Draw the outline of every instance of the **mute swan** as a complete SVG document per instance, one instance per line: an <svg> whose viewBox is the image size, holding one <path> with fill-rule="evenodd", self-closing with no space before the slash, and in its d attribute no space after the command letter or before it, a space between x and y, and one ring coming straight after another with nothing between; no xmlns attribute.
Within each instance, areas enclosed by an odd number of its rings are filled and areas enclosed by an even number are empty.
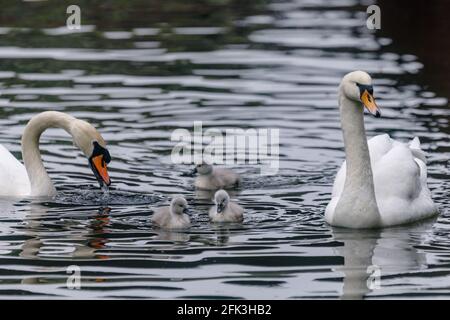
<svg viewBox="0 0 450 320"><path fill-rule="evenodd" d="M89 123L64 113L55 111L47 111L34 116L25 127L21 142L22 148L23 165L2 145L0 145L0 196L52 196L56 194L56 190L43 164L39 149L39 140L42 133L48 128L61 128L68 132L73 138L74 145L78 146L84 154L88 158L90 166L100 185L110 185L110 179L108 173L106 164L110 162L110 155L108 151L105 147L106 143L98 131Z"/></svg>
<svg viewBox="0 0 450 320"><path fill-rule="evenodd" d="M230 198L228 194L225 190L218 190L215 194L215 206L210 209L209 213L209 217L212 222L243 222L243 217L244 209L236 203L230 202Z"/></svg>
<svg viewBox="0 0 450 320"><path fill-rule="evenodd" d="M199 174L195 182L195 187L199 189L207 190L230 189L236 187L240 183L240 179L239 175L227 169L223 168L216 168L212 165L205 163L196 165L193 171L194 174L197 173Z"/></svg>
<svg viewBox="0 0 450 320"><path fill-rule="evenodd" d="M363 104L374 117L380 117L380 112L374 100L371 77L363 71L354 71L344 76L339 89L339 100L341 120L346 156L346 160L337 174L332 191L332 198L325 211L325 219L330 225L352 228L368 228L385 227L409 223L419 220L428 218L438 213L437 208L432 199L431 194L427 186L427 171L425 155L420 148L420 143L417 137L408 145L395 141L386 134L376 136L367 141L365 133L363 115L364 111Z"/></svg>
<svg viewBox="0 0 450 320"><path fill-rule="evenodd" d="M184 229L190 227L190 219L188 215L188 206L187 202L183 197L179 196L172 199L170 206L162 207L157 209L153 215L151 219L153 223L161 228L166 229Z"/></svg>

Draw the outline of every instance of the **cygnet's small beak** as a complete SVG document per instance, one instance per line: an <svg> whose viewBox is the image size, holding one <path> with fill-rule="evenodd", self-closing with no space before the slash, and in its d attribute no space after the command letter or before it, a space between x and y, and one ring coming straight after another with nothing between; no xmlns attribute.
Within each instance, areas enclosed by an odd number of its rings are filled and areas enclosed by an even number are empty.
<svg viewBox="0 0 450 320"><path fill-rule="evenodd" d="M197 167L193 167L195 168L191 170L193 171L190 172L190 175L195 176L193 175L197 174L198 170L197 172Z"/></svg>
<svg viewBox="0 0 450 320"><path fill-rule="evenodd" d="M184 214L190 214L190 210L188 208L184 208L183 211Z"/></svg>
<svg viewBox="0 0 450 320"><path fill-rule="evenodd" d="M221 202L217 204L217 211L218 213L222 213L224 210L225 206L223 202Z"/></svg>

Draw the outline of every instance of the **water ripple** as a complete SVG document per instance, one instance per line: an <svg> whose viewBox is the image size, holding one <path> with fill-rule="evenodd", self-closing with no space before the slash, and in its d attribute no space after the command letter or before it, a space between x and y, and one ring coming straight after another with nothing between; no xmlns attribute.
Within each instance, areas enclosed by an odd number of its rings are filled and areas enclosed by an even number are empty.
<svg viewBox="0 0 450 320"><path fill-rule="evenodd" d="M137 20L138 26L112 30L95 25L86 26L75 32L63 27L34 30L4 26L0 30L0 142L20 158L20 139L25 123L36 113L49 109L63 111L91 122L103 133L113 158L109 167L113 181L112 189L105 195L98 189L87 162L71 144L66 133L61 130L49 129L40 140L43 160L59 191L54 199L0 199L0 298L250 298L271 299L327 297L336 298L448 297L449 255L449 177L448 100L429 91L421 82L420 73L423 66L414 56L404 52L390 52L390 39L378 38L364 27L365 15L357 12L358 1L344 0L335 1L314 0L310 1L273 1L266 10L217 25L204 25L194 13L181 25L153 24ZM332 228L324 223L323 212L329 200L334 176L344 158L337 105L337 87L343 74L353 69L363 69L373 74L378 101L383 109L383 119L365 118L369 136L386 132L396 139L407 141L416 133L428 155L430 187L442 213L436 221L379 231L351 231ZM193 131L193 121L203 120L204 128L280 128L280 170L277 176L260 176L258 166L240 165L233 168L243 176L243 187L231 195L247 209L244 224L224 226L209 224L207 212L212 203L212 194L194 191L192 177L185 176L191 166L171 164L169 156L174 144L169 137L177 127ZM162 231L151 225L150 217L156 206L167 205L174 194L183 194L191 205L193 226L190 230L177 232ZM382 269L382 289L371 291L366 287L367 267L375 263ZM68 265L78 265L82 271L82 290L69 290L66 285Z"/></svg>

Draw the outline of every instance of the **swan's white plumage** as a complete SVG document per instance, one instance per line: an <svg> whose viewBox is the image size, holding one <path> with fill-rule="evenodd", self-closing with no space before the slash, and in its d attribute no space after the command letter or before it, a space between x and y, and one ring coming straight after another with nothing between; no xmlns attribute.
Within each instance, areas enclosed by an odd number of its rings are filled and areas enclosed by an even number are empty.
<svg viewBox="0 0 450 320"><path fill-rule="evenodd" d="M420 141L416 136L409 145L391 139L388 134L382 134L368 140L369 150L373 175L376 200L381 217L381 226L390 226L408 223L434 216L438 210L432 199L427 184L427 171L425 154L420 147ZM325 217L327 222L331 223L335 209L344 189L346 174L346 162L344 161L335 179L332 194L332 199L326 208Z"/></svg>
<svg viewBox="0 0 450 320"><path fill-rule="evenodd" d="M325 221L334 226L353 228L378 228L410 223L431 217L438 213L437 208L432 199L431 194L427 186L427 177L426 158L424 153L421 149L419 139L415 138L408 144L401 143L392 139L386 134L376 136L368 141L366 137L364 122L364 107L378 119L381 115L373 94L372 78L365 71L353 71L344 76L339 87L339 109L346 156L346 160L337 174L332 193L332 198L325 211Z"/></svg>
<svg viewBox="0 0 450 320"><path fill-rule="evenodd" d="M4 146L0 144L0 188L2 196L25 196L30 194L31 192L30 180L29 180L27 172L23 164L18 161Z"/></svg>
<svg viewBox="0 0 450 320"><path fill-rule="evenodd" d="M82 120L77 119L65 113L54 111L45 111L34 116L27 124L21 139L23 164L19 161L2 145L0 145L0 196L10 196L14 197L31 196L42 196L46 197L56 195L56 190L42 162L39 147L39 139L42 133L48 128L62 128L71 135L75 145L79 147L86 157L91 157L94 148L93 144L94 140L104 148L105 142L101 136L92 125Z"/></svg>

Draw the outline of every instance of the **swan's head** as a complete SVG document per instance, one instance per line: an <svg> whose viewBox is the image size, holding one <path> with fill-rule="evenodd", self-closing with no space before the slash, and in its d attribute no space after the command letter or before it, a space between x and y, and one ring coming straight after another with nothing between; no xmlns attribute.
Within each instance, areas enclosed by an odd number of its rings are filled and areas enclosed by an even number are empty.
<svg viewBox="0 0 450 320"><path fill-rule="evenodd" d="M188 204L184 197L180 196L173 198L170 205L171 213L180 215L187 214L188 212Z"/></svg>
<svg viewBox="0 0 450 320"><path fill-rule="evenodd" d="M224 190L219 190L215 193L214 200L216 204L217 210L218 213L222 213L227 206L229 202L230 199L228 193Z"/></svg>
<svg viewBox="0 0 450 320"><path fill-rule="evenodd" d="M89 160L89 164L96 178L101 186L105 185L110 186L111 182L107 169L107 165L111 160L110 154L106 148L106 143L100 134L92 125L85 121L77 119L71 124L71 133L73 137L74 144L80 149Z"/></svg>
<svg viewBox="0 0 450 320"><path fill-rule="evenodd" d="M340 89L341 94L343 94L349 99L353 101L360 102L366 107L371 114L378 118L381 114L379 109L376 103L373 95L373 91L372 80L369 74L363 71L354 71L349 73L344 76L341 82Z"/></svg>
<svg viewBox="0 0 450 320"><path fill-rule="evenodd" d="M197 164L195 168L193 170L193 174L195 174L197 173L201 175L206 175L211 174L213 170L213 166L211 164L203 163L199 163L201 164Z"/></svg>

